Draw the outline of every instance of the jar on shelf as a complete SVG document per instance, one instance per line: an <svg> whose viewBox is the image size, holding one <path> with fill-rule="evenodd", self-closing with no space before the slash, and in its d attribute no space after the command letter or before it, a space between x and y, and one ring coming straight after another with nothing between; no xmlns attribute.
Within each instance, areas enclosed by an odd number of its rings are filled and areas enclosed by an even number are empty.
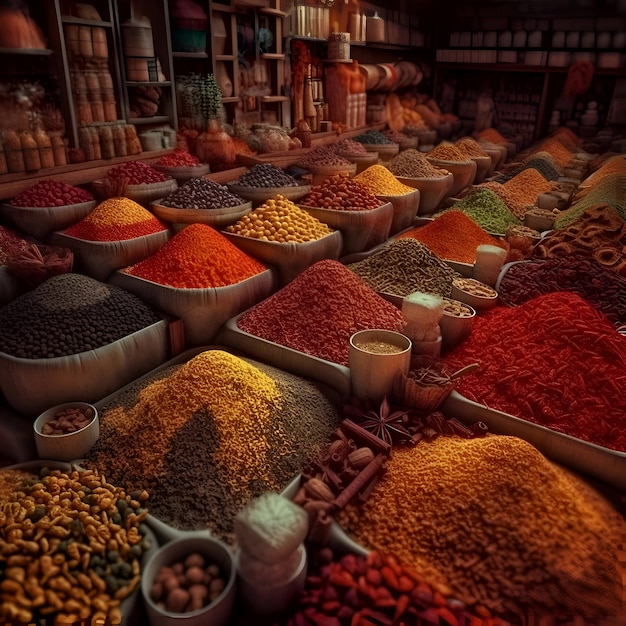
<svg viewBox="0 0 626 626"><path fill-rule="evenodd" d="M91 135L90 128L86 126L84 126L79 129L79 146L85 156L85 161L94 161L94 155L93 144Z"/></svg>
<svg viewBox="0 0 626 626"><path fill-rule="evenodd" d="M41 166L43 168L51 168L55 166L54 155L50 138L46 130L40 129L34 135L35 140L38 147Z"/></svg>
<svg viewBox="0 0 626 626"><path fill-rule="evenodd" d="M30 131L22 131L20 134L20 141L22 149L26 171L36 171L41 169L41 163L38 146L35 139Z"/></svg>
<svg viewBox="0 0 626 626"><path fill-rule="evenodd" d="M54 157L55 166L63 166L67 164L67 154L65 142L61 132L54 132L50 134L51 143Z"/></svg>
<svg viewBox="0 0 626 626"><path fill-rule="evenodd" d="M103 159L108 159L116 157L115 150L115 146L111 126L105 125L100 127L99 131L101 151L101 155Z"/></svg>
<svg viewBox="0 0 626 626"><path fill-rule="evenodd" d="M80 51L80 55L84 57L93 57L94 55L92 37L92 30L90 26L79 26L78 32Z"/></svg>
<svg viewBox="0 0 626 626"><path fill-rule="evenodd" d="M4 146L1 142L0 145L0 175L7 174L8 172L8 167L6 157L4 150Z"/></svg>
<svg viewBox="0 0 626 626"><path fill-rule="evenodd" d="M81 92L76 94L76 104L78 123L81 124L89 124L93 122L92 109L86 93L85 92Z"/></svg>
<svg viewBox="0 0 626 626"><path fill-rule="evenodd" d="M99 59L108 59L108 47L107 43L106 32L103 27L92 27L91 32L92 36L93 56Z"/></svg>
<svg viewBox="0 0 626 626"><path fill-rule="evenodd" d="M124 127L126 141L127 151L128 155L133 155L140 154L142 150L141 142L137 134L136 127L132 124L125 124Z"/></svg>
<svg viewBox="0 0 626 626"><path fill-rule="evenodd" d="M94 122L103 122L107 121L105 116L104 105L101 95L99 94L92 94L89 104L90 104L92 120Z"/></svg>
<svg viewBox="0 0 626 626"><path fill-rule="evenodd" d="M79 36L79 26L74 24L66 24L64 29L65 35L65 39L70 57L76 57L81 55L81 52Z"/></svg>
<svg viewBox="0 0 626 626"><path fill-rule="evenodd" d="M125 132L124 125L120 124L117 124L112 126L112 133L114 144L115 153L117 157L127 156L128 152L127 151L126 135Z"/></svg>
<svg viewBox="0 0 626 626"><path fill-rule="evenodd" d="M93 152L94 160L101 160L102 158L101 148L100 141L100 136L98 131L96 127L92 126L88 128L91 136L92 148Z"/></svg>
<svg viewBox="0 0 626 626"><path fill-rule="evenodd" d="M26 168L20 138L16 131L8 131L5 136L4 147L7 163L7 168L9 173L22 173L26 171Z"/></svg>
<svg viewBox="0 0 626 626"><path fill-rule="evenodd" d="M104 121L108 122L112 122L118 120L117 109L117 104L113 93L109 94L103 94L103 103L102 101L104 116Z"/></svg>

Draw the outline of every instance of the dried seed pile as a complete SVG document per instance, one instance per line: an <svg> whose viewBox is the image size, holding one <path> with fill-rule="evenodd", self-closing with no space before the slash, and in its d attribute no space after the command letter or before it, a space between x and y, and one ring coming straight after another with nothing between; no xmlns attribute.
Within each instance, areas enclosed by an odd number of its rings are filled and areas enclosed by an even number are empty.
<svg viewBox="0 0 626 626"><path fill-rule="evenodd" d="M451 208L463 212L487 232L504 235L510 226L520 224L520 220L512 213L504 202L493 192L487 189L476 187L460 200L454 203Z"/></svg>
<svg viewBox="0 0 626 626"><path fill-rule="evenodd" d="M234 181L236 184L248 187L259 188L288 187L297 186L297 182L295 178L287 173L282 169L270 163L263 163L255 165L243 174L238 180Z"/></svg>
<svg viewBox="0 0 626 626"><path fill-rule="evenodd" d="M626 342L607 318L579 295L565 290L534 297L516 308L496 307L475 318L471 335L461 344L445 356L444 360L453 371L469 363L478 362L482 368L458 380L457 390L472 400L531 422L613 450L626 452L626 396L623 391L626 384Z"/></svg>
<svg viewBox="0 0 626 626"><path fill-rule="evenodd" d="M580 479L550 462L527 442L511 436L489 436L482 438L439 437L431 443L409 448L395 448L386 465L386 472L368 500L360 506L350 505L339 514L339 522L354 539L366 547L392 553L402 562L413 567L429 581L449 587L454 595L469 606L483 606L499 616L520 618L530 608L537 614L575 616L593 620L608 615L616 615L621 607L616 547L623 539L625 530L622 518L606 500Z"/></svg>
<svg viewBox="0 0 626 626"><path fill-rule="evenodd" d="M409 186L402 183L392 174L388 168L378 164L374 164L355 176L353 180L366 187L369 192L375 195L404 195L415 192L415 188Z"/></svg>
<svg viewBox="0 0 626 626"><path fill-rule="evenodd" d="M14 257L18 257L29 249L30 244L21 236L14 231L4 226L0 225L0 266L5 265Z"/></svg>
<svg viewBox="0 0 626 626"><path fill-rule="evenodd" d="M64 471L42 468L38 474L14 470L0 471L0 560L3 566L3 579L0 583L0 619L27 624L45 617L57 617L64 613L67 624L95 618L121 623L120 603L139 586L142 556L151 546L143 522L147 513L144 507L149 494L145 491L127 492L107 481L104 475L96 471Z"/></svg>
<svg viewBox="0 0 626 626"><path fill-rule="evenodd" d="M422 153L415 149L408 149L399 153L384 165L395 175L400 177L417 178L442 178L448 175L447 171L434 166L430 163Z"/></svg>
<svg viewBox="0 0 626 626"><path fill-rule="evenodd" d="M364 259L348 265L349 269L356 273L365 283L375 291L393 294L403 297L417 291L449 297L453 279L460 275L437 256L433 254L425 244L412 238L401 238Z"/></svg>
<svg viewBox="0 0 626 626"><path fill-rule="evenodd" d="M246 203L246 200L230 192L227 187L207 178L192 178L172 193L159 202L163 206L182 209L215 209L219 208L239 206Z"/></svg>
<svg viewBox="0 0 626 626"><path fill-rule="evenodd" d="M471 161L472 158L458 148L451 144L442 143L426 154L427 157L432 159L439 160L459 162L464 162Z"/></svg>
<svg viewBox="0 0 626 626"><path fill-rule="evenodd" d="M332 260L322 260L309 267L293 281L271 296L250 309L239 318L237 325L241 330L275 343L328 361L348 366L349 338L357 331L367 329L381 329L401 331L405 324L400 311L373 291L360 277L339 262Z"/></svg>
<svg viewBox="0 0 626 626"><path fill-rule="evenodd" d="M318 452L340 421L335 409L313 384L269 366L236 357L219 349L200 353L185 364L167 369L155 378L136 383L101 410L101 435L86 461L87 466L103 468L114 479L129 489L149 489L151 494L150 511L158 518L178 529L208 528L218 537L231 541L235 514L251 499L267 491L281 491Z"/></svg>
<svg viewBox="0 0 626 626"><path fill-rule="evenodd" d="M114 241L127 240L148 235L167 230L166 226L146 209L137 203L125 197L115 197L104 201L85 217L65 230L66 235L89 241Z"/></svg>
<svg viewBox="0 0 626 626"><path fill-rule="evenodd" d="M539 295L557 291L568 291L578 294L607 316L613 324L626 324L626 279L613 270L602 265L591 258L578 255L570 255L537 262L523 263L512 265L502 277L499 287L499 296L502 303L511 306L517 306Z"/></svg>
<svg viewBox="0 0 626 626"><path fill-rule="evenodd" d="M120 288L102 283L92 278L80 274L68 273L50 278L33 290L17 298L0 309L0 350L14 357L32 359L61 357L96 349L111 343L160 321L159 315L138 297Z"/></svg>

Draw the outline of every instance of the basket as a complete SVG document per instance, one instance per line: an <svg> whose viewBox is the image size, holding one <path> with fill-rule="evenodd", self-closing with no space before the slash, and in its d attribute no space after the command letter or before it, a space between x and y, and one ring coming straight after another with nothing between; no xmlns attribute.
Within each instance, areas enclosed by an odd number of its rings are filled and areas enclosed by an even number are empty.
<svg viewBox="0 0 626 626"><path fill-rule="evenodd" d="M180 209L170 207L160 204L160 200L152 202L150 208L156 217L165 222L172 224L189 224L198 223L207 224L216 227L227 226L234 223L247 214L252 211L252 202L249 201L243 204L235 206L211 209Z"/></svg>
<svg viewBox="0 0 626 626"><path fill-rule="evenodd" d="M179 183L187 182L189 179L202 177L210 173L210 164L201 164L194 166L165 166L154 163L153 168L169 177L174 178Z"/></svg>
<svg viewBox="0 0 626 626"><path fill-rule="evenodd" d="M178 188L178 184L174 178L170 178L165 181L155 183L134 185L127 185L124 189L123 196L132 200L143 206L147 206L150 202L167 196ZM95 195L102 200L109 199L108 191L106 183L103 179L99 179L92 182L93 190Z"/></svg>
<svg viewBox="0 0 626 626"><path fill-rule="evenodd" d="M278 187L250 187L241 185L234 183L227 183L227 186L231 192L247 200L254 202L262 203L269 199L274 197L279 194L291 201L296 201L304 197L310 190L310 185L305 185Z"/></svg>
<svg viewBox="0 0 626 626"><path fill-rule="evenodd" d="M446 398L455 388L457 379L480 367L476 363L467 366L450 375L447 374L441 361L426 355L412 356L408 375L399 374L394 381L394 395L399 402L408 407L430 412L435 411Z"/></svg>

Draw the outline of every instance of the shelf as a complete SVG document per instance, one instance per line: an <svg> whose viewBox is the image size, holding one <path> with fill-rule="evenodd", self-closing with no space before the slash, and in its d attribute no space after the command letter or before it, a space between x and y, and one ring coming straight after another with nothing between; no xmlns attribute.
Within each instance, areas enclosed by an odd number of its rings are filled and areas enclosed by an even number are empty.
<svg viewBox="0 0 626 626"><path fill-rule="evenodd" d="M270 7L264 7L259 9L259 12L263 14L279 17L284 18L288 16L288 13L284 11Z"/></svg>
<svg viewBox="0 0 626 626"><path fill-rule="evenodd" d="M241 98L237 96L233 96L229 97L222 97L221 101L223 104L234 103L240 102Z"/></svg>
<svg viewBox="0 0 626 626"><path fill-rule="evenodd" d="M156 115L158 116L135 118L129 118L128 122L135 125L150 124L162 123L170 121L170 117L166 115Z"/></svg>
<svg viewBox="0 0 626 626"><path fill-rule="evenodd" d="M0 175L0 198L9 199L43 179L51 179L60 180L68 184L75 185L87 184L106 175L109 168L117 164L134 160L139 160L149 163L154 163L162 156L172 153L173 148L155 151L143 152L137 155L72 164L42 169L27 175L19 173Z"/></svg>
<svg viewBox="0 0 626 626"><path fill-rule="evenodd" d="M100 20L86 19L70 16L62 16L61 21L65 24L73 24L89 26L99 26L103 27L108 28L112 27L112 22Z"/></svg>
<svg viewBox="0 0 626 626"><path fill-rule="evenodd" d="M327 39L309 36L292 34L286 36L286 39L290 39L306 41L312 42L327 43Z"/></svg>
<svg viewBox="0 0 626 626"><path fill-rule="evenodd" d="M209 55L205 52L190 52L176 51L172 51L172 57L175 58L201 59L207 59Z"/></svg>
<svg viewBox="0 0 626 626"><path fill-rule="evenodd" d="M149 86L156 87L170 87L172 83L169 81L127 81L126 86L130 88L133 87Z"/></svg>
<svg viewBox="0 0 626 626"><path fill-rule="evenodd" d="M415 46L408 44L401 44L385 43L361 41L351 41L350 44L351 46L360 47L370 47L379 49L383 49L407 51L424 51L429 50L424 46Z"/></svg>
<svg viewBox="0 0 626 626"><path fill-rule="evenodd" d="M286 57L286 55L281 53L263 53L259 56L263 59L280 60L284 60Z"/></svg>
<svg viewBox="0 0 626 626"><path fill-rule="evenodd" d="M49 56L53 54L53 50L49 49L16 48L0 48L0 54L9 55L37 56Z"/></svg>
<svg viewBox="0 0 626 626"><path fill-rule="evenodd" d="M284 102L289 100L289 98L285 96L273 95L269 95L265 96L261 96L261 102L266 103L280 102Z"/></svg>
<svg viewBox="0 0 626 626"><path fill-rule="evenodd" d="M215 60L218 61L234 61L237 59L237 55L229 55L224 54L220 55L215 55Z"/></svg>

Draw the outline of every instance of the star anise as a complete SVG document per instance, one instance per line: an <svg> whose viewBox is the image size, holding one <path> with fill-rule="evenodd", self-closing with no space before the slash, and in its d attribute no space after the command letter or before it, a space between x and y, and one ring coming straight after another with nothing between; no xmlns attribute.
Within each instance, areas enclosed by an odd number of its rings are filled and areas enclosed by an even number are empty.
<svg viewBox="0 0 626 626"><path fill-rule="evenodd" d="M379 408L364 407L358 403L345 405L343 410L357 421L361 427L367 430L380 439L391 445L395 442L410 440L411 434L404 425L409 419L409 410L393 410L386 396L385 395Z"/></svg>

